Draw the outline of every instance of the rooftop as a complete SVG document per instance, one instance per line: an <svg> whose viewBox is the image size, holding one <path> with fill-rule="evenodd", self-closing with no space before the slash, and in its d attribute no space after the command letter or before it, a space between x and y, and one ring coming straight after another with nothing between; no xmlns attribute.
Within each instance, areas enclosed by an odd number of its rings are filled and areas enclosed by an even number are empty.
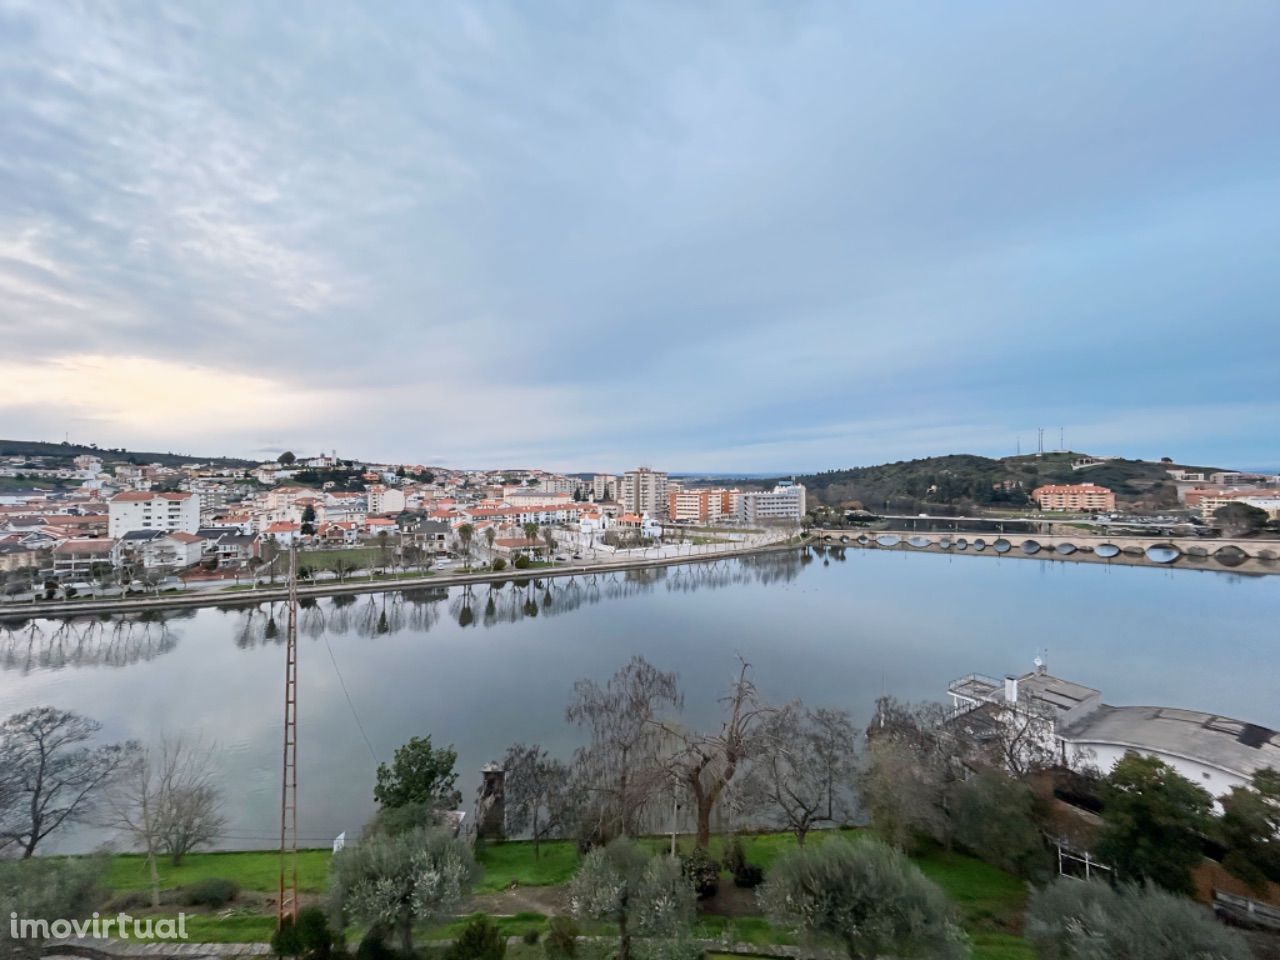
<svg viewBox="0 0 1280 960"><path fill-rule="evenodd" d="M1264 767L1280 768L1280 734L1268 728L1214 714L1176 708L1147 706L1116 707L1103 705L1091 714L1059 731L1060 735L1073 741L1098 742L1158 751L1183 757L1226 770L1246 778Z"/></svg>

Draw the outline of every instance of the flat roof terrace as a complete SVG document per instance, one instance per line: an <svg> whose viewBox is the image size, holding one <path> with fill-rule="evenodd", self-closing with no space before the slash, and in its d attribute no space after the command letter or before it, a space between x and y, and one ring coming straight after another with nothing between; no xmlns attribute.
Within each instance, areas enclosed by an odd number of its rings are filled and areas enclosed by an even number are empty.
<svg viewBox="0 0 1280 960"><path fill-rule="evenodd" d="M1094 712L1059 731L1059 735L1068 741L1106 744L1174 755L1226 770L1248 779L1257 771L1266 767L1280 768L1280 733L1258 725L1214 714L1177 708L1146 706L1115 707L1103 705Z"/></svg>

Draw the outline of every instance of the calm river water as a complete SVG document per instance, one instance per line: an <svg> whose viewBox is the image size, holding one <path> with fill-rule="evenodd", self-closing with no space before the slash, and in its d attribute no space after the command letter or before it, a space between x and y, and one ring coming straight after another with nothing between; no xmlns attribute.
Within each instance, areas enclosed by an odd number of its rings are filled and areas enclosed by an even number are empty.
<svg viewBox="0 0 1280 960"><path fill-rule="evenodd" d="M796 553L522 586L361 596L342 604L326 598L302 611L300 651L300 833L309 844L322 845L344 830L355 834L371 812L375 764L412 735L430 733L437 744L454 743L468 808L484 761L497 758L511 741L539 742L567 759L579 737L562 719L569 688L576 677L605 678L635 653L681 675L689 723L711 723L740 653L754 664L761 693L775 702L794 698L849 709L862 724L882 690L905 699L943 699L948 681L971 671L996 675L1029 669L1039 653L1055 674L1100 688L1107 703L1173 705L1218 712L1272 727L1280 726L1280 579L1220 573L847 549L825 555ZM225 847L271 846L277 835L284 613L264 607L191 611L150 620L38 621L0 625L0 716L42 703L75 710L101 721L105 738L156 741L162 733L198 736L215 747L230 825ZM110 839L103 831L79 826L49 850L84 850Z"/></svg>

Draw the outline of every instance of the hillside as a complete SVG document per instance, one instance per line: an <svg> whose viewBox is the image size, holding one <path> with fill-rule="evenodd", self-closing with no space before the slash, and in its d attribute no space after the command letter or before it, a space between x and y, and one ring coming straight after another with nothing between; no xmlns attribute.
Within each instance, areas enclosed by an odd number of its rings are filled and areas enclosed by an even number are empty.
<svg viewBox="0 0 1280 960"><path fill-rule="evenodd" d="M936 457L865 467L829 471L795 478L806 485L814 501L830 505L860 503L871 511L912 512L933 507L1020 507L1029 504L1029 493L1040 484L1092 482L1113 489L1118 501L1133 509L1162 509L1177 506L1176 488L1166 472L1172 468L1214 471L1222 468L1137 460L1116 459L1075 471L1070 462L1085 455L1071 451L996 459L964 454Z"/></svg>
<svg viewBox="0 0 1280 960"><path fill-rule="evenodd" d="M86 454L100 457L105 464L122 463L150 464L157 463L167 466L176 466L187 463L205 463L229 466L254 466L258 462L236 458L199 456L191 454L130 451L122 448L110 449L89 445L50 442L0 439L0 457L12 457L16 456L52 458L69 461L77 456Z"/></svg>

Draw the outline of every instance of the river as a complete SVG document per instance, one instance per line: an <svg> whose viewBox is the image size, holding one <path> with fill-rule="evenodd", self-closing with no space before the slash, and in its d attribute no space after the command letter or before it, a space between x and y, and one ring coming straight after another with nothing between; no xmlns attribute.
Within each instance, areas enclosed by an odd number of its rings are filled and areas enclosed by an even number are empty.
<svg viewBox="0 0 1280 960"><path fill-rule="evenodd" d="M1217 712L1274 728L1280 725L1280 584L1273 578L1152 568L960 557L938 554L836 549L772 554L701 564L489 588L430 590L314 601L300 613L300 835L307 845L326 845L340 832L356 833L371 813L375 764L414 734L457 746L461 786L469 808L481 767L513 741L538 742L567 759L580 738L562 719L570 687L578 676L604 679L635 653L680 674L688 723L710 724L740 654L753 664L758 685L767 698L846 708L864 725L881 691L906 699L944 699L948 681L971 671L995 675L1030 669L1037 654L1060 676L1097 687L1111 704L1164 704ZM224 847L270 847L278 836L285 611L278 605L203 609L132 618L10 622L0 625L0 716L43 703L78 711L103 723L102 737L156 742L162 734L198 737L214 748L229 824ZM46 850L84 851L110 839L102 829L78 825Z"/></svg>

